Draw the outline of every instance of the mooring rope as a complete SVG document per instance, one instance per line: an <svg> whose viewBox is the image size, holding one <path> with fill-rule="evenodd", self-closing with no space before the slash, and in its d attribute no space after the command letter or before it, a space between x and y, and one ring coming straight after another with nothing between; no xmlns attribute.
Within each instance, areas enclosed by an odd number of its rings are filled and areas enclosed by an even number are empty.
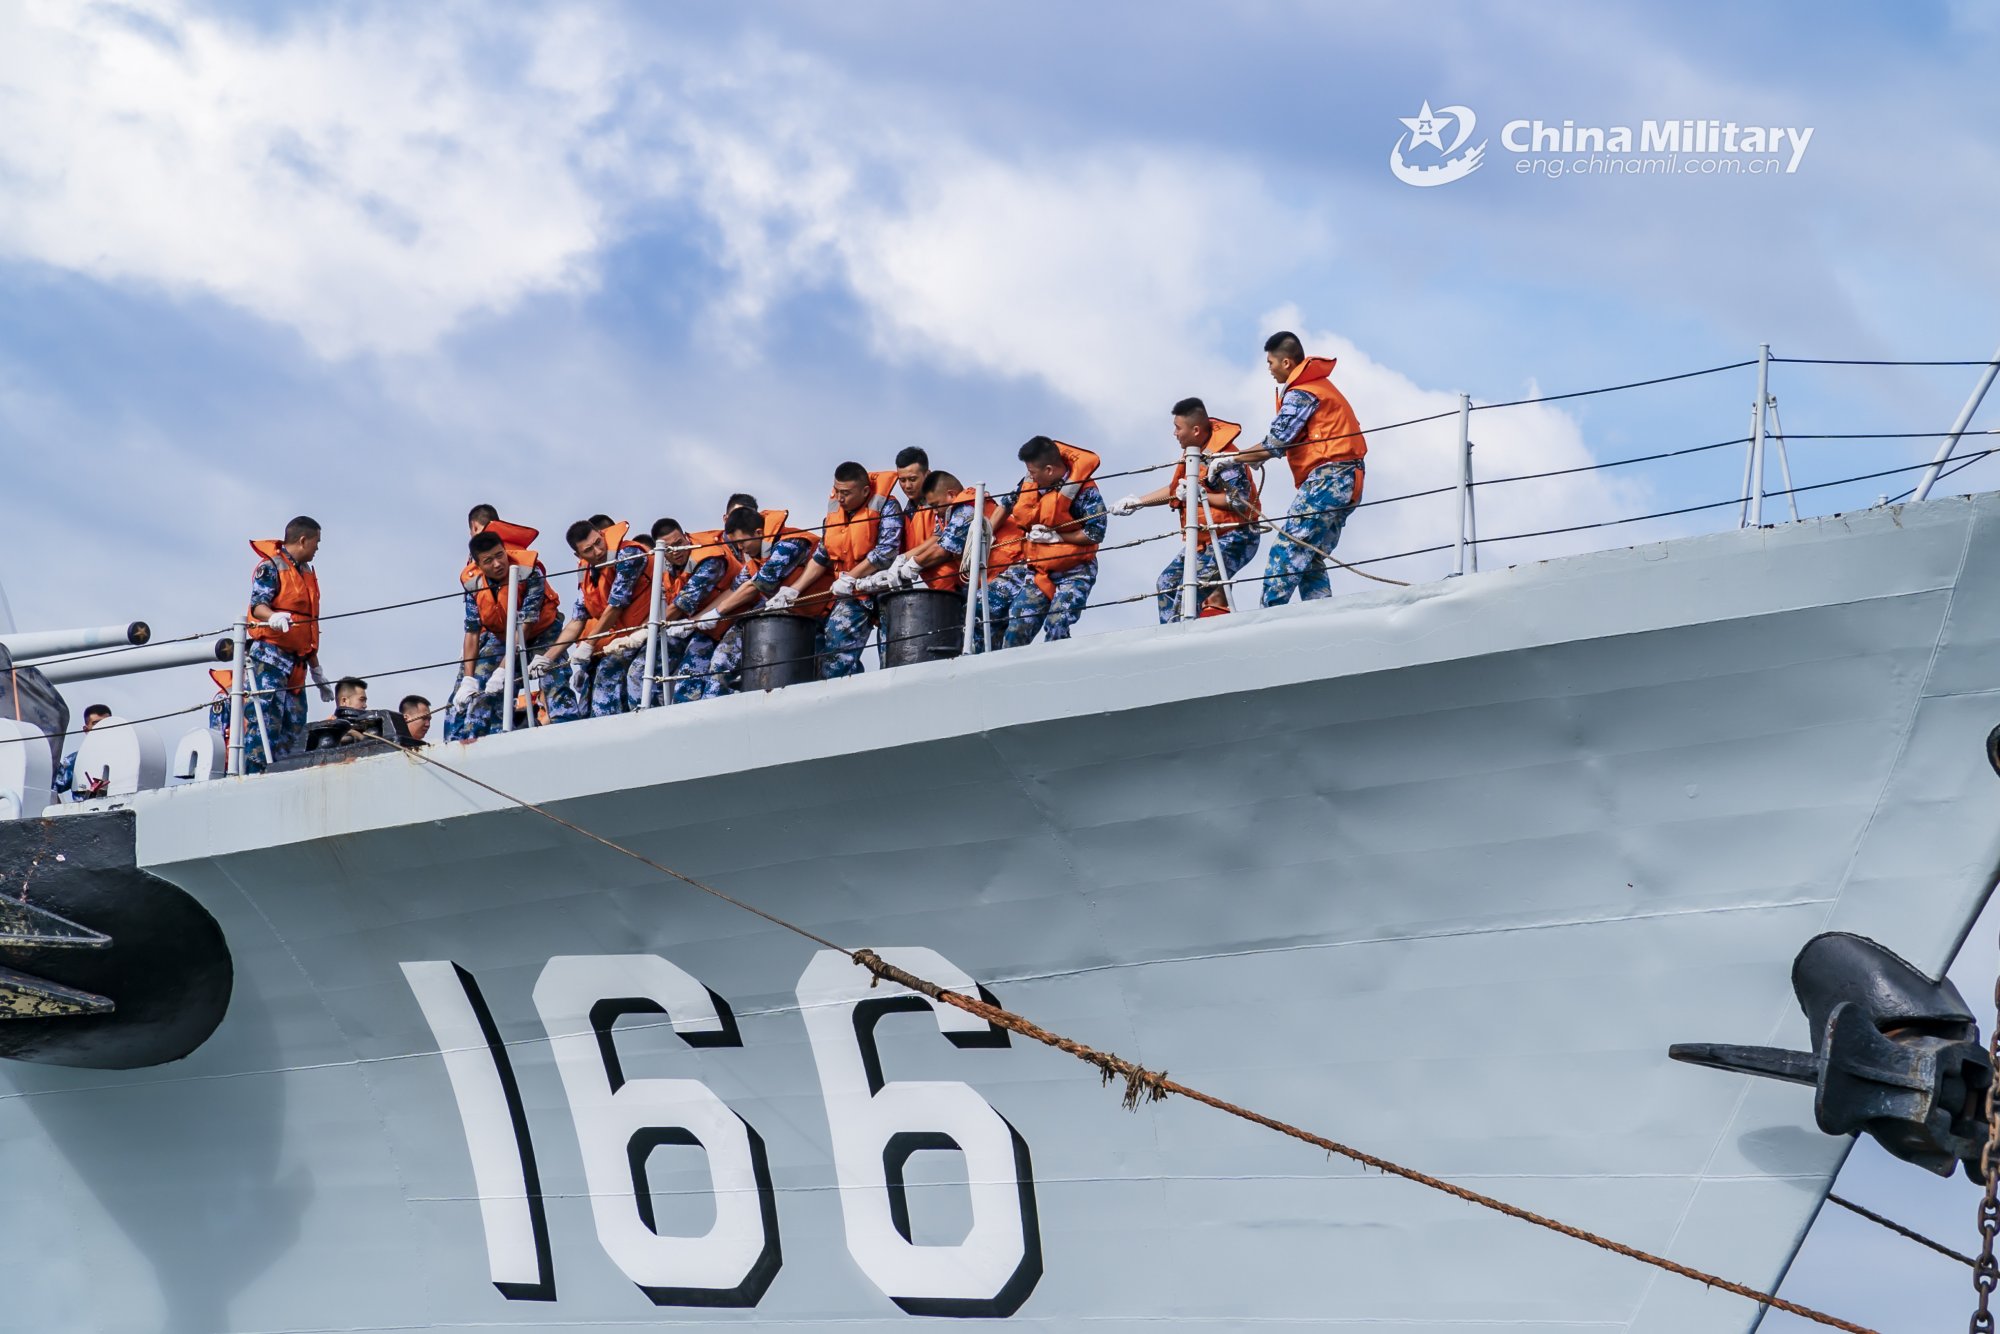
<svg viewBox="0 0 2000 1334"><path fill-rule="evenodd" d="M351 729L349 734L438 769L656 871L846 957L871 973L877 983L886 979L1001 1028L1080 1059L1096 1068L1104 1083L1123 1080L1123 1107L1133 1111L1142 1103L1180 1096L1377 1170L1717 1289L1849 1334L1879 1334L1869 1328L1594 1233L1374 1155L1231 1102L1169 1078L1165 1071L1155 1071L1053 1032L993 1003L952 991L884 961L873 950L842 947L809 930L592 831L537 804L435 759L420 749L405 748L381 737Z"/></svg>

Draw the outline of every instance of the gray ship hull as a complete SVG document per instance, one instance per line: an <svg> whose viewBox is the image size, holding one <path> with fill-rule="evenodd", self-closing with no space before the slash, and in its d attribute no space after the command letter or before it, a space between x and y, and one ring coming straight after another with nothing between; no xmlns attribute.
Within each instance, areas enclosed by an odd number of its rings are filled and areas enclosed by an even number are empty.
<svg viewBox="0 0 2000 1334"><path fill-rule="evenodd" d="M1754 1285L1778 1283L1848 1147L1813 1128L1810 1091L1669 1063L1679 1039L1807 1045L1786 970L1801 944L1827 928L1866 933L1934 972L1950 960L2000 866L1984 737L2000 716L2000 502L1981 497L1604 553L1414 588L916 668L433 750L447 763L845 945L903 949L909 965L1226 1098L1548 1214ZM1755 1326L1753 1306L1176 1101L1128 1112L1087 1066L1051 1050L963 1030L791 933L679 884L420 762L390 757L134 797L139 864L192 894L220 923L236 970L227 1018L187 1060L124 1073L11 1063L0 1069L0 1173L17 1205L0 1269L9 1327L123 1332L633 1327L713 1322L893 1329L927 1319L1064 1328L1737 1331Z"/></svg>

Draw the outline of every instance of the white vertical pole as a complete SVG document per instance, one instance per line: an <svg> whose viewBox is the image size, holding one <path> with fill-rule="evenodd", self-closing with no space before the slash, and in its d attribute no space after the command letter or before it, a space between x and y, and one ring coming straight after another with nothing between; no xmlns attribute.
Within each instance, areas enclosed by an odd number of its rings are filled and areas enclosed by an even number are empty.
<svg viewBox="0 0 2000 1334"><path fill-rule="evenodd" d="M508 733L512 731L516 680L515 669L519 647L519 591L521 567L510 563L508 571L505 630L503 646L501 707L502 711L501 730Z"/></svg>
<svg viewBox="0 0 2000 1334"><path fill-rule="evenodd" d="M1753 425L1753 439L1752 443L1753 463L1750 496L1750 526L1761 526L1765 471L1764 448L1765 433L1764 422L1765 418L1764 407L1768 398L1768 378L1770 345L1760 344L1757 381L1756 413Z"/></svg>
<svg viewBox="0 0 2000 1334"><path fill-rule="evenodd" d="M1184 448L1183 465L1183 506L1184 566L1181 590L1181 613L1184 620L1192 621L1198 617L1200 600L1198 591L1199 513L1203 496L1200 484L1202 449L1198 444Z"/></svg>
<svg viewBox="0 0 2000 1334"><path fill-rule="evenodd" d="M1746 452L1742 483L1740 488L1739 529L1747 527L1749 522L1750 488L1755 459L1755 439L1758 418L1762 415L1760 409L1753 405L1752 421L1749 434L1746 438Z"/></svg>
<svg viewBox="0 0 2000 1334"><path fill-rule="evenodd" d="M1472 461L1475 444L1468 436L1464 452L1466 509L1465 513L1466 547L1470 571L1477 574L1479 567L1476 504L1477 495Z"/></svg>
<svg viewBox="0 0 2000 1334"><path fill-rule="evenodd" d="M1455 526L1454 549L1455 574L1462 575L1467 571L1466 518L1470 498L1469 426L1470 396L1462 392L1459 396L1458 439L1457 521Z"/></svg>
<svg viewBox="0 0 2000 1334"><path fill-rule="evenodd" d="M229 695L227 768L230 775L241 776L245 771L245 730L246 726L245 687L247 672L247 621L239 617L233 629L233 665Z"/></svg>
<svg viewBox="0 0 2000 1334"><path fill-rule="evenodd" d="M666 546L664 538L655 540L652 556L652 577L641 693L638 706L642 710L651 706L659 660L661 625L664 607L664 590L666 559Z"/></svg>
<svg viewBox="0 0 2000 1334"><path fill-rule="evenodd" d="M975 636L983 603L984 566L986 542L986 526L984 520L985 487L983 483L975 483L971 524L968 528L966 546L961 558L961 565L967 592L963 652L968 655L975 652Z"/></svg>
<svg viewBox="0 0 2000 1334"><path fill-rule="evenodd" d="M1776 399L1774 395L1768 399L1768 405L1777 455L1785 488L1785 492L1792 521L1797 522L1800 518L1793 481L1789 466L1788 452Z"/></svg>
<svg viewBox="0 0 2000 1334"><path fill-rule="evenodd" d="M2000 350L1996 350L1993 359L1987 364L1968 399L1930 465L1925 471L1912 496L1912 501L1919 502L1926 500L1939 475L1943 465L1955 450L1960 438L1968 428L1982 400L2000 374Z"/></svg>

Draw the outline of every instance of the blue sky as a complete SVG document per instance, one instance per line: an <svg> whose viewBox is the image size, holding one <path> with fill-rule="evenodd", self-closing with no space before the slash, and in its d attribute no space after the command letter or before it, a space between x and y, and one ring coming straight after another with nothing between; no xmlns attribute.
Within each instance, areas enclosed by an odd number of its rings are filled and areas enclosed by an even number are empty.
<svg viewBox="0 0 2000 1334"><path fill-rule="evenodd" d="M1282 322L1342 357L1341 379L1370 427L1475 399L1512 400L1745 360L1763 340L1793 357L1984 358L2000 336L1994 15L1986 6L1821 4L1812 9L1614 4L674 5L28 3L0 18L0 577L24 626L148 618L163 635L222 626L241 604L250 539L304 510L325 522L327 606L346 610L447 590L463 555L463 510L483 499L550 535L590 511L711 522L730 489L811 510L843 457L881 466L911 442L964 476L1009 481L1013 446L1041 431L1099 449L1114 470L1167 459L1166 405L1190 392L1257 429L1269 402L1257 347ZM1727 439L1743 433L1754 382L1740 371L1673 386L1479 416L1474 434L1489 477ZM1769 177L1546 178L1515 173L1499 127L1525 117L1600 125L1692 116L1814 128L1798 171ZM1972 370L1779 367L1772 382L1793 433L1940 430L1969 390ZM1962 1309L1962 1274L1833 1219L1786 1290L1903 1328ZM1510 533L1723 498L1736 488L1741 455L1724 449L1684 463L1487 493L1481 532ZM330 668L374 677L377 700L449 690L448 671L386 672L456 656L449 606L345 621L325 652ZM1413 190L1389 174L1388 151L1422 102L1471 106L1491 144L1484 167L1451 186ZM1855 1191L1969 1237L1970 1194L1881 1164L1865 1149L1849 1169ZM1371 496L1432 486L1451 469L1450 424L1376 436ZM1438 501L1364 511L1347 544L1375 556L1441 541L1450 517ZM1797 442L1802 484L1922 459L1929 441ZM90 689L129 715L197 704L206 690L192 669ZM1497 561L1721 525L1714 514L1492 550ZM1106 592L1140 592L1164 556L1155 546L1107 561ZM1812 511L1870 503L1894 481L1813 493ZM1086 630L1142 620L1140 607L1093 612ZM1407 578L1443 572L1437 557L1394 565ZM2000 468L1979 464L1955 483L1989 486Z"/></svg>

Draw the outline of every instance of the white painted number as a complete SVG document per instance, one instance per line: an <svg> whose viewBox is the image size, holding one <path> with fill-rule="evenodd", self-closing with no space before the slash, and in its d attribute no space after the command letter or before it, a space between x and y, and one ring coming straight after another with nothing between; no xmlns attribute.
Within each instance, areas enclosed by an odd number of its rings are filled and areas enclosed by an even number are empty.
<svg viewBox="0 0 2000 1334"><path fill-rule="evenodd" d="M599 1241L614 1263L657 1304L715 1307L755 1306L781 1265L773 1192L761 1138L701 1081L682 1078L624 1078L616 1050L613 1024L624 1013L659 1013L668 1016L676 1033L691 1045L739 1045L727 1007L689 974L656 955L560 956L549 960L534 990L534 1000L549 1039L573 1114ZM705 1152L712 1183L715 1214L712 1226L699 1237L656 1234L646 1164L654 1148L669 1144L698 1144Z"/></svg>
<svg viewBox="0 0 2000 1334"><path fill-rule="evenodd" d="M465 1132L485 1235L491 1281L502 1294L514 1300L553 1300L555 1295L549 1239L533 1149L509 1058L474 978L449 961L404 962L401 967L441 1051Z"/></svg>
<svg viewBox="0 0 2000 1334"><path fill-rule="evenodd" d="M547 963L532 993L570 1106L599 1243L618 1268L656 1304L715 1308L757 1306L782 1264L775 1200L763 1139L699 1079L626 1076L617 1046L616 1022L628 1014L663 1014L682 1043L694 1047L741 1046L734 1017L724 1001L683 970L656 955L556 956ZM1016 1312L1039 1282L1043 1267L1029 1146L984 1098L961 1081L885 1080L874 1029L884 1014L908 1010L930 1013L943 1037L958 1047L1007 1046L1007 1035L966 1013L891 984L875 989L845 955L827 950L809 964L797 992L821 1083L848 1248L864 1274L903 1310L914 1315L1003 1318ZM530 1132L505 1045L472 975L450 961L404 962L403 971L443 1056L470 1150L493 1283L510 1300L555 1300L551 1247ZM911 1224L905 1175L912 1156L925 1149L957 1152L963 1164L972 1218L967 1235L953 1244L918 1244ZM706 1157L714 1221L700 1236L659 1232L647 1167L655 1149L669 1145L697 1146ZM881 949L882 958L953 990L974 993L973 980L931 949Z"/></svg>
<svg viewBox="0 0 2000 1334"><path fill-rule="evenodd" d="M972 1087L960 1082L884 1080L872 1030L883 1012L902 1009L932 1010L941 1033L957 1045L1001 1045L1006 1038L975 1017L889 983L870 989L871 977L843 954L827 950L818 955L804 973L797 991L819 1073L831 1136L848 1248L862 1271L901 1308L911 1314L1003 1318L1016 1311L1039 1280L1042 1264L1028 1145ZM955 1148L962 1154L973 1216L969 1233L954 1245L919 1245L912 1240L902 1176L911 1153L928 1148ZM883 959L951 990L975 993L974 981L931 949L878 950Z"/></svg>

